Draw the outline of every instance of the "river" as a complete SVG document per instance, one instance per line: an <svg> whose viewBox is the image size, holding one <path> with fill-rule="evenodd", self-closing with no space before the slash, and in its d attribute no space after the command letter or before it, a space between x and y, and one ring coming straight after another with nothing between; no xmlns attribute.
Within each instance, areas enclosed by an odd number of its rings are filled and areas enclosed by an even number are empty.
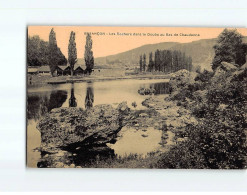
<svg viewBox="0 0 247 195"><path fill-rule="evenodd" d="M127 79L125 80L119 80L95 82L85 83L87 82L77 83L71 83L51 85L47 85L40 87L29 87L27 93L27 163L28 167L36 167L41 157L40 151L38 149L41 143L41 136L39 131L37 130L36 125L43 116L54 108L63 107L80 107L84 109L101 104L110 104L114 107L125 100L131 109L139 110L146 109L146 107L142 105L142 101L144 101L147 96L141 95L137 92L141 88L150 88L155 89L154 95L166 94L169 93L169 86L166 79L141 80L133 79ZM113 150L115 155L122 156L132 154L145 155L159 147L159 143L161 139L162 133L161 131L153 128L148 128L144 133L136 131L135 129L123 128L119 133L119 137L116 143L108 146Z"/></svg>

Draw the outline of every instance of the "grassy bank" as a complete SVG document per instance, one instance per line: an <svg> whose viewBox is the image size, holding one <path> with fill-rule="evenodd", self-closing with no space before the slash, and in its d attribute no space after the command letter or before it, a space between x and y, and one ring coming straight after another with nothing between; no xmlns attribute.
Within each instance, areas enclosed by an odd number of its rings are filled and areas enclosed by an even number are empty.
<svg viewBox="0 0 247 195"><path fill-rule="evenodd" d="M135 154L125 155L127 156L121 157L117 157L105 159L101 159L99 158L87 165L82 168L155 168L155 166L157 162L157 157L158 153L150 153L145 157L143 157L139 155Z"/></svg>

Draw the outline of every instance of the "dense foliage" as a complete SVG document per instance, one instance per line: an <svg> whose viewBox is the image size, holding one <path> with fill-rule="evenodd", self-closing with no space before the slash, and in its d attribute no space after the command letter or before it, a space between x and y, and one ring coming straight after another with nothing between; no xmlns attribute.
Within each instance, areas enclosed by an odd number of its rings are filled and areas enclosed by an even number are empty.
<svg viewBox="0 0 247 195"><path fill-rule="evenodd" d="M215 52L215 56L213 60L212 67L214 71L219 65L222 61L233 63L239 66L242 66L246 61L245 57L247 52L247 45L241 41L243 37L240 33L239 34L235 28L234 30L228 29L224 29L224 31L219 35L217 43L214 47Z"/></svg>
<svg viewBox="0 0 247 195"><path fill-rule="evenodd" d="M246 116L247 110L246 106L247 100L247 69L245 68L235 71L231 71L223 73L219 75L215 75L211 72L205 71L203 73L199 73L195 78L195 82L187 85L180 90L179 95L172 97L182 103L181 105L189 109L198 120L198 125L187 125L185 130L183 136L188 136L188 139L173 147L169 152L162 155L161 156L157 166L164 168L200 168L223 169L237 169L244 168L246 164L247 147L246 146L246 133L247 127Z"/></svg>
<svg viewBox="0 0 247 195"><path fill-rule="evenodd" d="M74 66L77 61L77 52L75 38L75 32L72 31L70 35L70 38L68 48L68 61L70 65L71 69L71 75L73 75L74 67Z"/></svg>
<svg viewBox="0 0 247 195"><path fill-rule="evenodd" d="M29 66L34 66L47 65L48 63L48 42L41 40L39 36L34 36L32 37L28 37L27 57L27 62Z"/></svg>
<svg viewBox="0 0 247 195"><path fill-rule="evenodd" d="M156 50L154 54L154 60L152 59L153 57L152 51L149 55L149 63L147 69L146 66L146 56L147 55L143 54L143 60L142 60L142 56L140 56L140 71L147 71L149 72L158 71L166 73L175 72L179 70L184 69L191 71L192 67L192 59L190 56L186 56L185 53L183 53L180 51L173 50L175 51L167 50ZM145 67L144 64L144 58L145 60Z"/></svg>
<svg viewBox="0 0 247 195"><path fill-rule="evenodd" d="M27 57L27 62L28 66L36 66L49 65L49 43L41 39L40 38L38 35L32 37L28 37ZM65 57L62 53L60 49L61 48L56 47L55 54L56 54L55 57L54 61L55 61L57 65L62 65L67 64L67 61Z"/></svg>

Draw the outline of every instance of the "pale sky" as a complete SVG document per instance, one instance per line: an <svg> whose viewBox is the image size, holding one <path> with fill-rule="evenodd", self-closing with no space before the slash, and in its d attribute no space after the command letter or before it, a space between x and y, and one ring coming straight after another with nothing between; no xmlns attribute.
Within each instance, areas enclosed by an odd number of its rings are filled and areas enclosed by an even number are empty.
<svg viewBox="0 0 247 195"><path fill-rule="evenodd" d="M83 58L84 54L84 50L86 37L85 32L91 32L100 33L100 35L92 35L94 57L101 57L115 54L130 50L139 47L143 45L164 42L180 42L184 43L198 40L202 39L206 39L215 38L222 32L224 28L203 28L167 27L110 27L76 26L28 26L28 36L39 35L42 40L49 41L49 33L53 27L56 34L57 44L60 48L63 54L67 57L68 55L68 47L70 32L73 31L75 32L77 51L77 58ZM247 28L237 28L238 32L242 34L243 36L247 36ZM198 34L201 36L180 36L180 33L187 34ZM132 35L117 35L117 33L132 33ZM141 37L139 34L135 35L133 33L141 33ZM152 36L156 34L154 33L161 35L159 36ZM179 36L174 36L175 32ZM147 34L144 37L142 33ZM166 35L162 37L161 34Z"/></svg>

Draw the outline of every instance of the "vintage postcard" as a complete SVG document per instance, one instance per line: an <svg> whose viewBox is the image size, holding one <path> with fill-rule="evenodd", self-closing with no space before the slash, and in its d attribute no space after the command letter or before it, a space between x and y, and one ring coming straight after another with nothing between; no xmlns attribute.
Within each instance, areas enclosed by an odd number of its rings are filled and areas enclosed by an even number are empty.
<svg viewBox="0 0 247 195"><path fill-rule="evenodd" d="M204 28L158 27L115 27L63 26L28 26L27 41L27 152L27 167L38 168L143 168L166 169L245 169L247 160L247 147L246 143L247 123L247 65L246 61L247 47L247 28Z"/></svg>

